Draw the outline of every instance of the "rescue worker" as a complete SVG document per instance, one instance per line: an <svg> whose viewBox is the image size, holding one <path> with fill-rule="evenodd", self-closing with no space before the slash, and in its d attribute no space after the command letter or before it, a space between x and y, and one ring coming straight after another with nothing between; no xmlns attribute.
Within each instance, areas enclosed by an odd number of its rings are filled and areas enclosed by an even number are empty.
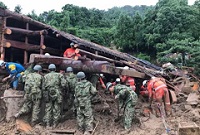
<svg viewBox="0 0 200 135"><path fill-rule="evenodd" d="M68 95L68 107L71 107L69 108L73 107L74 103L74 96L75 90L75 86L77 82L76 76L73 72L73 68L72 67L68 67L67 66L66 71L65 77L68 84L67 97Z"/></svg>
<svg viewBox="0 0 200 135"><path fill-rule="evenodd" d="M96 89L97 88L97 84L100 83L101 87L101 88L106 89L105 82L104 84L103 77L104 77L103 74L92 74L89 80L93 85Z"/></svg>
<svg viewBox="0 0 200 135"><path fill-rule="evenodd" d="M92 110L91 101L91 97L95 95L96 95L97 91L95 87L93 86L91 82L90 82L85 79L85 73L83 72L78 72L77 75L78 82L75 87L75 104L77 111L77 118L78 128L84 132L84 134L90 134L92 132L93 128L93 119L94 121Z"/></svg>
<svg viewBox="0 0 200 135"><path fill-rule="evenodd" d="M148 92L148 93L149 98L150 106L156 109L155 110L157 116L161 116L162 111L164 113L161 106L162 106L163 99L164 101L165 109L165 113L168 115L172 114L171 113L171 108L169 94L167 86L163 79L155 77L153 77L148 81L143 82L145 83L146 82L146 84Z"/></svg>
<svg viewBox="0 0 200 135"><path fill-rule="evenodd" d="M66 81L63 75L64 74L58 73L56 71L56 67L54 64L50 64L48 67L48 68L50 71L50 73L49 73L44 76L43 91L43 96L46 102L45 111L44 121L47 127L50 127L51 125L51 121L53 121L53 127L56 127L58 123L61 116L61 112L62 94L62 89L66 87Z"/></svg>
<svg viewBox="0 0 200 135"><path fill-rule="evenodd" d="M76 45L72 42L73 43L70 43L71 48L66 49L63 55L63 57L69 58L73 58L73 60L75 56L82 56L80 54L76 53L75 54L75 49L77 49L73 46Z"/></svg>
<svg viewBox="0 0 200 135"><path fill-rule="evenodd" d="M148 80L144 80L140 89L140 95L144 96L144 97L148 96L147 83Z"/></svg>
<svg viewBox="0 0 200 135"><path fill-rule="evenodd" d="M8 80L9 79L11 79L11 84L10 84L14 90L16 90L18 86L18 80L24 73L25 69L21 64L12 62L5 62L2 60L0 60L0 66L2 69L6 69L6 70L9 74L10 75L2 79L2 82L4 82Z"/></svg>
<svg viewBox="0 0 200 135"><path fill-rule="evenodd" d="M121 82L120 78L116 78L115 82L112 83L113 86L114 84L114 86L120 83Z"/></svg>
<svg viewBox="0 0 200 135"><path fill-rule="evenodd" d="M134 78L130 77L126 75L120 75L121 82L127 86L129 86L134 92L136 90L135 83L135 82ZM130 67L126 66L122 69L129 70L129 68Z"/></svg>
<svg viewBox="0 0 200 135"><path fill-rule="evenodd" d="M138 97L136 93L129 87L125 85L123 85L119 83L118 84L114 86L112 83L108 82L106 86L107 86L107 90L108 90L112 93L114 93L115 97L116 100L117 98L119 102L118 107L118 116L119 118L119 113L120 113L122 109L123 111L124 122L124 126L125 130L129 130L131 128L134 115L135 108L136 102L137 104Z"/></svg>
<svg viewBox="0 0 200 135"><path fill-rule="evenodd" d="M39 122L40 105L42 96L42 92L41 87L42 89L43 76L39 74L42 70L42 67L39 65L35 65L33 68L34 72L32 73L27 74L25 82L24 91L25 91L24 100L25 98L24 103L22 107L19 112L15 115L16 118L23 114L28 113L32 111L31 123L32 125L33 126Z"/></svg>

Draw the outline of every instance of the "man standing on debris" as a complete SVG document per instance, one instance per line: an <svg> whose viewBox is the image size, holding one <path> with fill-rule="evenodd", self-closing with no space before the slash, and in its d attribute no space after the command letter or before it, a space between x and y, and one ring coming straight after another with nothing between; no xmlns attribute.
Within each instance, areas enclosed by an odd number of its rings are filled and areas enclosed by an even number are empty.
<svg viewBox="0 0 200 135"><path fill-rule="evenodd" d="M66 81L63 75L63 74L55 72L56 71L56 67L54 64L50 64L48 67L48 68L50 71L50 73L49 73L44 76L43 91L43 96L46 102L45 112L44 121L45 122L47 127L50 127L51 125L51 121L53 121L53 127L56 127L59 121L61 115L61 111L62 95L62 88L65 88L66 86Z"/></svg>
<svg viewBox="0 0 200 135"><path fill-rule="evenodd" d="M68 99L67 98L68 102L68 107L71 107L69 108L73 107L74 103L74 96L75 90L75 86L77 82L76 76L73 72L73 68L72 67L68 67L67 66L66 71L65 77L68 84L68 90L67 91L68 95L67 93Z"/></svg>
<svg viewBox="0 0 200 135"><path fill-rule="evenodd" d="M66 49L63 55L63 57L70 58L74 59L75 56L82 56L80 54L76 53L75 52L75 47L74 46L75 44L73 42L70 44L71 48Z"/></svg>
<svg viewBox="0 0 200 135"><path fill-rule="evenodd" d="M129 86L134 92L136 89L135 85L135 81L134 78L124 75L120 75L121 82L125 85ZM129 68L130 67L126 66L122 69L129 70Z"/></svg>
<svg viewBox="0 0 200 135"><path fill-rule="evenodd" d="M95 95L96 95L97 91L95 87L90 82L85 79L85 73L83 72L78 72L77 75L78 83L76 84L75 91L75 105L77 109L77 118L78 128L83 131L85 131L85 134L90 133L92 132L93 128L93 118L91 102L91 97Z"/></svg>
<svg viewBox="0 0 200 135"><path fill-rule="evenodd" d="M42 91L41 91L43 79L43 76L39 74L42 70L42 67L39 65L35 65L33 69L35 71L32 73L27 74L25 82L25 86L24 89L25 93L24 98L25 100L23 105L19 112L14 116L17 117L18 117L23 114L28 113L32 110L32 114L31 123L33 126L39 122L40 105L42 96Z"/></svg>
<svg viewBox="0 0 200 135"><path fill-rule="evenodd" d="M157 116L161 116L162 110L163 112L161 105L162 107L162 102L164 98L165 110L167 115L170 115L171 113L171 108L169 94L167 86L163 79L155 77L153 77L148 81L144 80L144 85L146 85L148 92L149 99L150 105L151 106L154 108L155 108L156 114ZM154 104L153 106L151 105Z"/></svg>
<svg viewBox="0 0 200 135"><path fill-rule="evenodd" d="M108 90L112 93L114 93L115 97L116 100L117 98L119 102L118 107L118 118L116 119L119 119L119 115L122 109L123 111L124 123L124 127L127 131L131 128L132 122L134 116L135 106L137 103L138 97L136 93L129 87L125 85L123 85L119 83L118 84L114 86L112 83L108 82L106 85Z"/></svg>
<svg viewBox="0 0 200 135"><path fill-rule="evenodd" d="M10 75L2 79L2 82L4 82L8 80L9 79L11 79L11 85L14 90L16 90L18 85L18 80L24 73L25 69L21 64L12 62L5 62L2 60L0 60L0 66L2 69L6 69L6 70L9 74Z"/></svg>

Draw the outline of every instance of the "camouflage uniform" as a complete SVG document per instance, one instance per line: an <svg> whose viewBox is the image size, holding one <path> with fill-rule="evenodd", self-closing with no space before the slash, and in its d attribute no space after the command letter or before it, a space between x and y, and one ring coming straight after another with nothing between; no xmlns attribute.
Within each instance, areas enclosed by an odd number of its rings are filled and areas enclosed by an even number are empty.
<svg viewBox="0 0 200 135"><path fill-rule="evenodd" d="M66 81L61 73L56 73L55 71L51 71L51 72L47 74L44 76L43 91L43 95L45 99L46 103L45 112L44 121L48 127L49 126L50 126L51 121L53 121L53 124L56 125L57 125L61 115L61 108L62 98L62 94L61 90L66 86Z"/></svg>
<svg viewBox="0 0 200 135"><path fill-rule="evenodd" d="M24 91L25 89L25 97L24 95L25 100L22 108L20 109L19 114L19 115L30 112L32 108L32 118L31 120L33 124L39 120L40 106L41 101L42 93L41 89L43 80L43 76L38 73L31 73L26 76Z"/></svg>
<svg viewBox="0 0 200 135"><path fill-rule="evenodd" d="M69 99L68 97L68 103L69 107L72 107L74 103L74 96L75 90L75 86L77 82L77 80L75 74L71 72L72 73L67 74L66 76L66 80L68 84L68 95Z"/></svg>
<svg viewBox="0 0 200 135"><path fill-rule="evenodd" d="M83 81L78 82L75 88L75 100L77 112L77 120L79 128L84 129L86 130L84 131L91 131L93 128L92 121L93 123L93 117L91 103L91 97L97 93L97 92L94 86L90 82L86 80L81 80Z"/></svg>
<svg viewBox="0 0 200 135"><path fill-rule="evenodd" d="M114 88L114 94L116 95L115 98L119 100L119 110L124 109L124 115L123 113L124 121L124 128L127 129L131 128L133 116L134 116L134 110L135 110L134 108L137 102L137 100L138 98L136 93L129 87L121 84L117 84Z"/></svg>

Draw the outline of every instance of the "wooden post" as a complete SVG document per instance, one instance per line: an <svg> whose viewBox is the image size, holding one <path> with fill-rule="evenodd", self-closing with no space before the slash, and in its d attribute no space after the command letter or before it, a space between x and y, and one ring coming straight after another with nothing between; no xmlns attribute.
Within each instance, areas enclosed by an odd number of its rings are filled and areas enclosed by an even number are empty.
<svg viewBox="0 0 200 135"><path fill-rule="evenodd" d="M40 41L40 54L43 54L43 49L42 48L44 44L44 36L41 32Z"/></svg>
<svg viewBox="0 0 200 135"><path fill-rule="evenodd" d="M3 60L5 59L5 49L3 43L4 45L4 29L6 26L6 18L4 17L2 17L0 21L0 26L1 24L0 29L0 45L1 43L0 52L0 59Z"/></svg>
<svg viewBox="0 0 200 135"><path fill-rule="evenodd" d="M24 51L24 63L25 65L28 61L28 53L25 49ZM25 39L25 44L28 44L28 36L26 34ZM26 30L29 30L29 23L26 23Z"/></svg>

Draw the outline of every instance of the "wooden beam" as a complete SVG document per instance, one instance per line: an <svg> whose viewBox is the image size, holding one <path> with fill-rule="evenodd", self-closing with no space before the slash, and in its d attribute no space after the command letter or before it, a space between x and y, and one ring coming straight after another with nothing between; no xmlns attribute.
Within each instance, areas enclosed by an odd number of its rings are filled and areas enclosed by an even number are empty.
<svg viewBox="0 0 200 135"><path fill-rule="evenodd" d="M43 49L42 48L44 44L44 35L40 35L40 54L43 54Z"/></svg>
<svg viewBox="0 0 200 135"><path fill-rule="evenodd" d="M24 50L24 63L25 65L28 61L28 54L27 50ZM28 36L25 36L25 44L28 44ZM26 30L29 30L29 23L26 23Z"/></svg>
<svg viewBox="0 0 200 135"><path fill-rule="evenodd" d="M16 33L23 34L29 36L42 35L43 34L44 35L48 34L48 31L46 30L42 30L34 31L27 29L18 28L14 27L7 27L3 30L6 31L10 32L9 31L12 33Z"/></svg>
<svg viewBox="0 0 200 135"><path fill-rule="evenodd" d="M103 60L113 63L121 65L125 65L123 63L117 60L115 60L102 56L91 53L84 50L78 49L76 49L75 52L81 54L81 55L85 55L90 58L97 60Z"/></svg>
<svg viewBox="0 0 200 135"><path fill-rule="evenodd" d="M128 70L122 69L124 68L119 68L114 66L110 63L106 61L94 61L96 60L83 61L66 58L61 57L49 56L35 54L31 54L29 63L41 63L48 64L53 63L59 66L59 69L64 70L62 69L66 69L66 67L70 66L77 71L83 71L89 73L105 73L113 75L125 75L133 77L142 78L146 77L145 76L145 74L132 69Z"/></svg>
<svg viewBox="0 0 200 135"><path fill-rule="evenodd" d="M40 48L40 45L26 44L23 42L10 40L6 39L5 42L9 42L11 44L11 48L12 47L25 50L30 51L32 51L39 52ZM48 47L47 46L44 50L44 52L49 52L50 54L59 55L64 52L62 51Z"/></svg>
<svg viewBox="0 0 200 135"><path fill-rule="evenodd" d="M0 21L1 22L0 31L1 31L0 36L0 45L1 43L0 48L0 59L2 60L6 59L4 58L5 56L5 50L4 45L5 47L4 42L4 29L6 25L6 17L3 17Z"/></svg>

